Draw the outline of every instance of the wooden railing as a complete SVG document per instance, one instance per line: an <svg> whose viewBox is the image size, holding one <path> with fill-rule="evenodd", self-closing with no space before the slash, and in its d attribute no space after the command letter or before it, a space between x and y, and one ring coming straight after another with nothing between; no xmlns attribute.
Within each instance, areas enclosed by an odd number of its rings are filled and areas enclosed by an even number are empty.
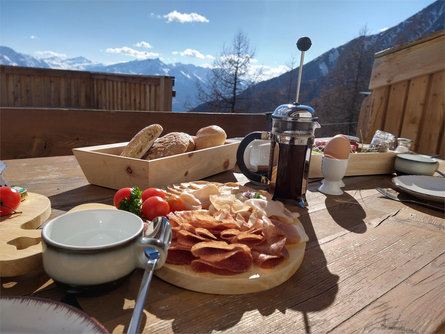
<svg viewBox="0 0 445 334"><path fill-rule="evenodd" d="M365 144L370 142L376 130L380 129L391 133L398 137L402 137L412 139L414 143L413 150L418 153L445 155L445 136L444 132L445 118L445 31L443 30L431 35L393 49L386 50L376 54L370 82L371 95L367 97L362 105L357 132L357 136L364 139Z"/></svg>
<svg viewBox="0 0 445 334"><path fill-rule="evenodd" d="M199 128L209 125L215 124L220 126L226 131L228 138L242 137L250 132L258 130L266 130L268 126L268 114L239 114L156 112L66 109L54 108L0 108L0 126L1 136L0 159L7 159L40 157L72 154L72 148L115 143L128 141L140 130L149 124L158 123L164 128L163 134L174 131L180 131L194 135Z"/></svg>
<svg viewBox="0 0 445 334"><path fill-rule="evenodd" d="M175 95L173 89L174 77L166 76L155 76L116 74L65 70L8 66L0 65L0 107L54 107L118 110L167 111L172 111L172 99Z"/></svg>

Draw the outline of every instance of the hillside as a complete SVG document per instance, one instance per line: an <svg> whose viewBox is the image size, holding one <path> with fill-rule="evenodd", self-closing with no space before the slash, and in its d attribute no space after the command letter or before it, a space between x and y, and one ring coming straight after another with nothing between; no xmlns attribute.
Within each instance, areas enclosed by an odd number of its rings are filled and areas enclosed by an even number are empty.
<svg viewBox="0 0 445 334"><path fill-rule="evenodd" d="M355 135L356 126L362 101L368 88L375 53L419 38L441 30L445 28L444 1L436 1L428 7L399 24L383 32L373 35L368 35L364 32L353 40L339 47L330 50L305 65L304 63L299 103L313 106L323 127L317 131L317 136L329 136L340 132ZM272 112L279 104L295 102L297 80L299 67L272 79L258 83L238 96L239 102L236 108L238 112L256 113L261 112ZM212 111L207 104L203 104L191 110L199 112Z"/></svg>

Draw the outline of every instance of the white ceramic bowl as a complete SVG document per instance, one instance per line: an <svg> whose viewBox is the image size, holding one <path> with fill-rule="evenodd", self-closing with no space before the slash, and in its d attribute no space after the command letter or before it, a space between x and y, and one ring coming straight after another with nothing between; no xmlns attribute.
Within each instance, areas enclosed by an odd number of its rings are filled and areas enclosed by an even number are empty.
<svg viewBox="0 0 445 334"><path fill-rule="evenodd" d="M396 156L395 163L394 167L397 172L404 174L417 175L433 175L438 168L439 164L437 160L425 155L409 154L400 154Z"/></svg>
<svg viewBox="0 0 445 334"><path fill-rule="evenodd" d="M58 282L75 286L85 286L98 285L116 281L131 273L137 267L144 268L147 260L143 250L148 247L156 248L160 253L157 268L164 264L168 247L158 239L146 238L143 235L144 224L141 218L127 211L108 209L93 209L68 213L55 218L46 224L42 230L43 248L42 256L44 269L48 275ZM168 230L169 235L171 239L171 230Z"/></svg>

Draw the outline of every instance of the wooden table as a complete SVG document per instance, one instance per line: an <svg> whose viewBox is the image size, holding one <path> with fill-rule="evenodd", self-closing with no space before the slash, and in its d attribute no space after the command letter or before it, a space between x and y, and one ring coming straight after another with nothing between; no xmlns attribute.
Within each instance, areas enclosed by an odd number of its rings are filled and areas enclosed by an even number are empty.
<svg viewBox="0 0 445 334"><path fill-rule="evenodd" d="M445 225L444 212L412 204L408 205L384 198L376 191L375 187L392 187L391 176L348 177L344 179L346 192L341 196L326 196L317 190L321 180L311 180L307 194L309 205L306 210L287 204L290 210L301 213L300 219L310 239L302 265L295 275L281 285L267 291L243 295L216 295L191 292L169 284L155 277L152 282L141 325L146 333L206 333L222 331L232 333L294 333L298 332L315 333L389 332L404 333L445 333ZM48 196L52 204L52 218L80 204L90 202L112 204L113 190L88 184L74 156L57 157L9 160L4 176L10 183L24 186L30 191ZM131 276L115 289L99 296L77 297L80 306L88 314L94 317L113 333L126 332L143 273L137 269ZM1 295L31 295L60 300L66 295L44 272L2 279ZM246 182L244 176L234 171L214 176L212 180Z"/></svg>

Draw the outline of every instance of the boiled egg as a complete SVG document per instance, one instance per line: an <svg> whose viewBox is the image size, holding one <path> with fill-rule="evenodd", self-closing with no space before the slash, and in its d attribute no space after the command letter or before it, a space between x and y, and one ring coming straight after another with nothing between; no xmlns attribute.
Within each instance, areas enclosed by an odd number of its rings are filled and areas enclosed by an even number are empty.
<svg viewBox="0 0 445 334"><path fill-rule="evenodd" d="M325 147L324 152L324 156L335 159L348 159L350 151L350 143L349 139L345 135L339 134L329 140Z"/></svg>

